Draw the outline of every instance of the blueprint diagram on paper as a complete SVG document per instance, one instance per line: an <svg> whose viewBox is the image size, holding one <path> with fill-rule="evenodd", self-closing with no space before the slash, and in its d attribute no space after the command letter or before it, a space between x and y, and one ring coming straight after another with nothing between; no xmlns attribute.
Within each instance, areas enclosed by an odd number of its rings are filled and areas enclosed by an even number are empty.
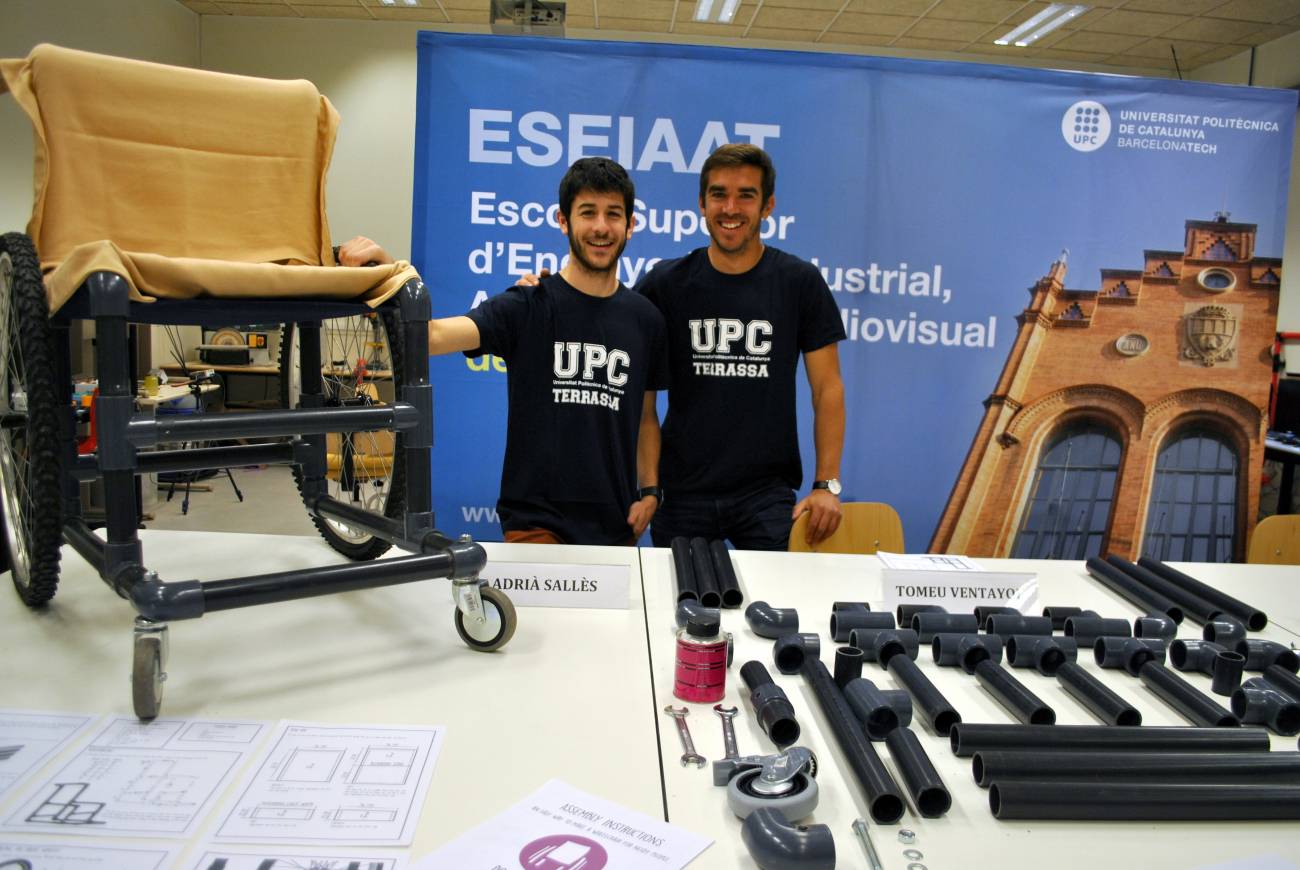
<svg viewBox="0 0 1300 870"><path fill-rule="evenodd" d="M92 723L98 717L88 714L69 714L6 710L0 710L0 794L4 793L24 776L52 757Z"/></svg>
<svg viewBox="0 0 1300 870"><path fill-rule="evenodd" d="M226 840L337 844L410 845L444 734L443 727L394 727L327 725L289 722L281 726L261 764L240 790L238 799L216 833L217 839Z"/></svg>
<svg viewBox="0 0 1300 870"><path fill-rule="evenodd" d="M171 865L174 850L160 847L96 846L81 846L58 843L19 842L0 842L0 869L5 870L91 870L160 870Z"/></svg>
<svg viewBox="0 0 1300 870"><path fill-rule="evenodd" d="M305 851L279 848L247 849L228 849L217 847L210 847L186 866L184 870L400 870L404 865L400 858L393 856L382 856L319 850Z"/></svg>
<svg viewBox="0 0 1300 870"><path fill-rule="evenodd" d="M256 746L267 729L266 723L234 721L160 720L144 723L134 719L114 718L69 759L38 778L16 807L10 809L2 822L4 830L61 836L72 835L179 837L188 836Z"/></svg>

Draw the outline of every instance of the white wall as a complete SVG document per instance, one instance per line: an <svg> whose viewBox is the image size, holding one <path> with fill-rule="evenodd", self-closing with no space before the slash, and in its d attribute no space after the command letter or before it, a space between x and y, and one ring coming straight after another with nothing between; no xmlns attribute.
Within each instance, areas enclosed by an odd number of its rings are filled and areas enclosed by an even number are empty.
<svg viewBox="0 0 1300 870"><path fill-rule="evenodd" d="M1232 84L1251 84L1264 87L1294 88L1300 85L1300 32L1290 34L1255 49L1253 76L1251 69L1251 52L1247 51L1223 61L1197 69L1189 75L1196 80ZM1283 281L1280 289L1278 331L1300 332L1300 135L1293 142L1286 238L1283 253ZM1297 115L1297 128L1300 129L1300 115Z"/></svg>

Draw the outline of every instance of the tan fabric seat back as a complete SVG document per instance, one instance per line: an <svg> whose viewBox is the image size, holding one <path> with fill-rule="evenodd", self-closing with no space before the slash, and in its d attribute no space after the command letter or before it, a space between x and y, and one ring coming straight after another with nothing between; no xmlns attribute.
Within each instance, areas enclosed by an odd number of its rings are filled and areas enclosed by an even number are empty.
<svg viewBox="0 0 1300 870"><path fill-rule="evenodd" d="M109 239L122 250L168 256L260 263L333 264L324 203L325 178L338 124L337 112L310 82L251 78L104 56L40 44L26 59L0 62L4 83L33 122L36 136L35 205L28 229L47 268L63 261L76 246Z"/></svg>

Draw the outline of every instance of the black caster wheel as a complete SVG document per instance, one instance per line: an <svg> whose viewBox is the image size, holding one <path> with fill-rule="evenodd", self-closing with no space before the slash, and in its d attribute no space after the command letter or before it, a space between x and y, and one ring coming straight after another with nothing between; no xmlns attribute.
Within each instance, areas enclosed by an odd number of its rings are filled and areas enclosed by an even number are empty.
<svg viewBox="0 0 1300 870"><path fill-rule="evenodd" d="M135 634L132 674L132 693L134 713L142 720L152 720L160 713L164 685L166 678L165 667L167 647L166 627L158 631Z"/></svg>
<svg viewBox="0 0 1300 870"><path fill-rule="evenodd" d="M729 782L727 789L728 805L736 816L742 819L746 818L755 810L763 807L781 810L785 817L792 822L810 816L818 804L819 791L816 780L801 771L785 784L786 790L779 792L765 792L759 779L762 770L751 770L740 773Z"/></svg>
<svg viewBox="0 0 1300 870"><path fill-rule="evenodd" d="M454 620L457 633L466 644L473 649L486 652L497 650L506 645L513 636L517 623L516 611L508 596L499 590L488 586L484 586L479 589L484 609L485 621L481 626L473 620L466 621L464 614L458 608L455 612Z"/></svg>

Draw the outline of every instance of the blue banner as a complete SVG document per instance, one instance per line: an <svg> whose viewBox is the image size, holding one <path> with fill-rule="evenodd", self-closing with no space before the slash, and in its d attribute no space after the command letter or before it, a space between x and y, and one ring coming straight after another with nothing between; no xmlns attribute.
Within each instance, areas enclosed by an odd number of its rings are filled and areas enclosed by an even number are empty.
<svg viewBox="0 0 1300 870"><path fill-rule="evenodd" d="M1068 248L1068 287L1097 289L1100 268L1142 268L1142 247L1181 249L1186 220L1211 220L1219 210L1258 226L1256 256L1282 256L1295 92L1105 75L814 53L420 33L412 258L433 291L435 317L461 314L527 272L559 268L568 246L555 221L557 183L570 162L584 156L611 156L629 169L638 191L637 228L623 255L619 277L631 286L658 259L675 257L709 243L698 210L698 170L710 151L723 142L755 142L772 154L777 170L776 207L764 230L765 242L817 263L835 295L850 338L840 347L848 413L842 476L845 500L889 502L900 512L909 551L925 550L1003 364L1032 286ZM434 505L441 530L499 541L495 513L506 422L505 367L499 359L466 360L458 354L430 360L435 393ZM811 415L805 382L799 401L805 476L812 470Z"/></svg>

